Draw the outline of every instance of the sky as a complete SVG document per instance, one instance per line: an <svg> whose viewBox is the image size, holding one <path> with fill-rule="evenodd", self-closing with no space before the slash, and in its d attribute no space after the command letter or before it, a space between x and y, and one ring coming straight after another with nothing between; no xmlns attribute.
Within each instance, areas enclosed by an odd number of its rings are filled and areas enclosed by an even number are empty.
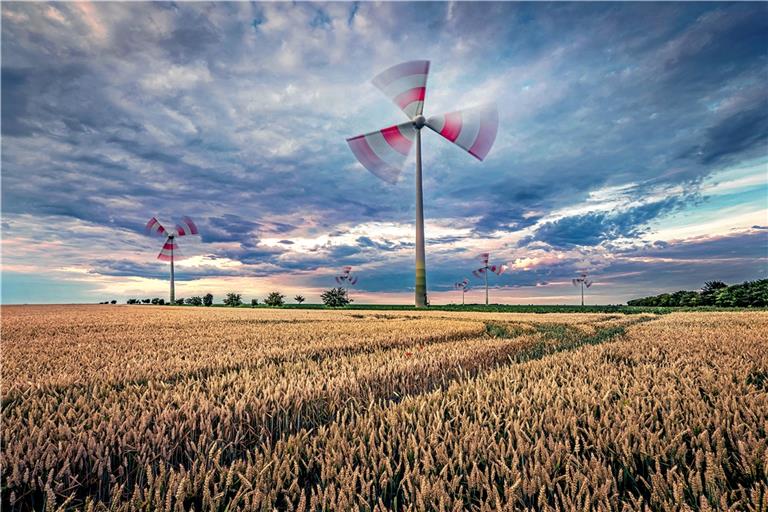
<svg viewBox="0 0 768 512"><path fill-rule="evenodd" d="M495 100L499 110L499 134L489 156L481 163L433 132L422 133L428 293L434 304L460 301L452 285L466 277L473 282L466 301L483 301L482 283L471 275L484 251L511 270L490 278L492 303L579 303L571 279L585 270L595 283L587 292L587 303L622 303L631 298L699 287L713 278L731 283L767 277L768 267L768 3L32 3L2 3L2 303L63 303L168 296L168 264L155 259L163 241L143 232L152 215L170 228L184 214L194 218L202 235L178 239L186 259L176 263L177 297L238 292L247 300L277 290L315 302L346 264L360 277L351 297L361 303L412 303L414 280L414 155L410 156L398 184L383 183L357 163L344 139L408 120L370 81L379 71L406 60L431 60L425 111L430 116Z"/></svg>

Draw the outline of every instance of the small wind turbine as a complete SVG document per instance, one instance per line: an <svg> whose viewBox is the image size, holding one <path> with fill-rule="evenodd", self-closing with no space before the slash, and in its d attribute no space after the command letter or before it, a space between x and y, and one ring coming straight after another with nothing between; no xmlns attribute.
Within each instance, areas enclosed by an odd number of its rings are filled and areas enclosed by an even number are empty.
<svg viewBox="0 0 768 512"><path fill-rule="evenodd" d="M466 292L469 288L469 280L465 278L461 281L454 284L454 288L458 290L461 290L462 301L462 305L465 305L465 294Z"/></svg>
<svg viewBox="0 0 768 512"><path fill-rule="evenodd" d="M157 257L158 260L170 262L170 302L172 305L175 301L175 289L174 260L182 257L175 239L177 237L200 234L197 228L191 218L184 216L181 221L173 230L169 231L165 229L155 217L152 217L146 225L146 230L150 235L159 236L166 236L165 242L160 252Z"/></svg>
<svg viewBox="0 0 768 512"><path fill-rule="evenodd" d="M336 282L341 286L344 286L347 297L349 299L349 287L353 286L357 283L358 279L357 275L352 275L352 266L344 266L341 274L335 277Z"/></svg>
<svg viewBox="0 0 768 512"><path fill-rule="evenodd" d="M501 275L508 269L508 266L504 264L498 265L489 265L489 253L481 253L481 260L483 263L483 267L477 269L472 272L476 278L484 277L485 285L485 302L487 306L489 304L488 287L488 271Z"/></svg>
<svg viewBox="0 0 768 512"><path fill-rule="evenodd" d="M380 130L347 139L350 148L362 165L379 178L392 184L396 183L415 140L416 143L416 247L415 270L415 307L425 307L428 303L427 298L422 180L421 129L426 126L482 161L489 152L495 140L498 126L498 113L495 105L488 105L427 118L423 114L426 85L430 64L426 59L401 63L391 67L374 77L373 84L392 100L408 117L409 121Z"/></svg>
<svg viewBox="0 0 768 512"><path fill-rule="evenodd" d="M587 278L587 272L583 273L577 278L572 279L572 284L575 286L581 286L581 305L584 306L584 287L589 288L594 283Z"/></svg>

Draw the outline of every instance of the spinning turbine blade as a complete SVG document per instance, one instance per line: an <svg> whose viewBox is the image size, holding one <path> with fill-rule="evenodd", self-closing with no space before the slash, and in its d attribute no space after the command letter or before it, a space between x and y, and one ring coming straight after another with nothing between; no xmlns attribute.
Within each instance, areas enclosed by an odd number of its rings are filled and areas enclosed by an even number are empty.
<svg viewBox="0 0 768 512"><path fill-rule="evenodd" d="M156 236L161 236L166 235L166 230L155 217L152 217L145 226L145 230L151 235Z"/></svg>
<svg viewBox="0 0 768 512"><path fill-rule="evenodd" d="M416 130L411 121L376 131L347 139L348 144L360 163L373 174L384 181L392 184L396 183L416 137Z"/></svg>
<svg viewBox="0 0 768 512"><path fill-rule="evenodd" d="M171 261L171 254L173 254L173 259L180 260L182 256L180 251L178 245L172 236L167 237L163 247L158 255L157 259L163 261Z"/></svg>
<svg viewBox="0 0 768 512"><path fill-rule="evenodd" d="M186 216L182 218L180 223L176 225L176 232L177 236L195 235L199 234L197 227L190 217Z"/></svg>
<svg viewBox="0 0 768 512"><path fill-rule="evenodd" d="M425 60L419 60L402 63L389 68L373 78L372 82L378 88L398 106L410 118L421 115L423 111L427 79L429 70L430 62Z"/></svg>
<svg viewBox="0 0 768 512"><path fill-rule="evenodd" d="M494 103L482 106L431 117L427 121L427 126L445 138L467 151L481 161L487 156L496 138L498 126L498 112Z"/></svg>

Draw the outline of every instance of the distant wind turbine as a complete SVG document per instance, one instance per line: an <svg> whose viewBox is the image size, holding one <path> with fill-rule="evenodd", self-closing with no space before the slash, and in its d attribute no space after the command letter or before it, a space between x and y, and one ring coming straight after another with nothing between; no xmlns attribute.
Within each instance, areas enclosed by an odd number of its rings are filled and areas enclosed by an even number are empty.
<svg viewBox="0 0 768 512"><path fill-rule="evenodd" d="M454 284L454 288L458 290L461 290L462 301L462 305L466 304L465 303L465 295L466 291L470 288L469 284L469 280L465 278L461 281Z"/></svg>
<svg viewBox="0 0 768 512"><path fill-rule="evenodd" d="M379 178L392 184L396 183L415 140L416 143L416 247L415 270L415 307L424 307L428 305L426 279L422 178L421 129L426 126L460 147L481 161L485 158L495 141L498 125L498 113L495 105L488 105L427 118L423 114L426 86L430 63L426 59L401 63L389 68L373 78L373 84L391 99L408 116L409 121L380 130L347 139L350 148L362 165Z"/></svg>
<svg viewBox="0 0 768 512"><path fill-rule="evenodd" d="M156 236L165 236L166 240L159 254L158 253L157 259L170 262L170 302L172 305L175 301L175 289L174 260L182 257L175 239L179 237L199 234L197 227L191 218L184 216L181 221L173 230L169 231L165 229L155 217L150 218L146 226L146 230L148 234Z"/></svg>
<svg viewBox="0 0 768 512"><path fill-rule="evenodd" d="M584 306L584 287L589 288L594 283L587 278L587 272L583 273L577 278L572 279L572 283L575 287L580 285L581 289L581 305Z"/></svg>
<svg viewBox="0 0 768 512"><path fill-rule="evenodd" d="M340 274L335 277L337 284L344 287L348 299L349 297L349 287L355 285L358 281L358 276L352 274L352 266L345 266Z"/></svg>
<svg viewBox="0 0 768 512"><path fill-rule="evenodd" d="M489 253L481 253L481 260L483 263L483 267L477 269L472 272L476 278L484 277L485 285L485 302L487 306L489 304L488 285L488 271L501 275L508 269L508 266L504 264L498 265L489 265Z"/></svg>

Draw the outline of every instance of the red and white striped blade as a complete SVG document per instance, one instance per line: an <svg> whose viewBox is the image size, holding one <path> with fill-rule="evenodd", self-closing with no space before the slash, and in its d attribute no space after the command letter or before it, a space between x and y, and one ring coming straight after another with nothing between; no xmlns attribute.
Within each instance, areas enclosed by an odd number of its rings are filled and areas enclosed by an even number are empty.
<svg viewBox="0 0 768 512"><path fill-rule="evenodd" d="M495 104L489 104L478 107L449 113L442 115L430 117L427 121L427 126L450 141L467 151L481 161L486 157L495 141L498 128L498 111Z"/></svg>
<svg viewBox="0 0 768 512"><path fill-rule="evenodd" d="M374 175L389 183L396 183L416 136L416 130L411 121L376 131L347 139L348 144L360 163Z"/></svg>
<svg viewBox="0 0 768 512"><path fill-rule="evenodd" d="M183 257L175 240L175 238L168 236L157 258L162 261L171 261L171 253L174 260L179 260Z"/></svg>
<svg viewBox="0 0 768 512"><path fill-rule="evenodd" d="M473 275L478 278L482 277L486 270L485 268L481 268L473 271Z"/></svg>
<svg viewBox="0 0 768 512"><path fill-rule="evenodd" d="M425 60L420 60L401 63L389 68L373 78L372 82L378 88L398 106L411 119L423 112L427 78L429 72L430 62Z"/></svg>
<svg viewBox="0 0 768 512"><path fill-rule="evenodd" d="M166 235L166 230L154 216L148 222L145 227L148 234L155 236L161 236Z"/></svg>
<svg viewBox="0 0 768 512"><path fill-rule="evenodd" d="M351 276L353 277L349 277L348 280L351 285L356 285L356 284L358 280L357 276Z"/></svg>
<svg viewBox="0 0 768 512"><path fill-rule="evenodd" d="M498 275L502 275L508 268L508 266L504 264L500 265L491 265L490 270Z"/></svg>
<svg viewBox="0 0 768 512"><path fill-rule="evenodd" d="M489 253L481 253L480 257L483 264L487 266L489 261Z"/></svg>
<svg viewBox="0 0 768 512"><path fill-rule="evenodd" d="M176 225L176 236L198 235L199 233L198 229L196 225L189 216L182 217L182 218L180 223Z"/></svg>

